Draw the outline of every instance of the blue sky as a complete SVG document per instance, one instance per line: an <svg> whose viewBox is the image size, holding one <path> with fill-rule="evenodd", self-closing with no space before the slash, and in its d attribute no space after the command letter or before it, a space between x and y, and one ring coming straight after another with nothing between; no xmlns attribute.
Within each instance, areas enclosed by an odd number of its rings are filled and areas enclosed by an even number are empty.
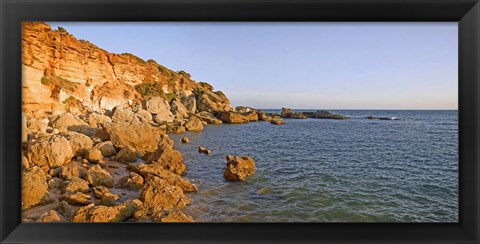
<svg viewBox="0 0 480 244"><path fill-rule="evenodd" d="M458 30L456 22L430 23L268 23L243 22L217 23L213 22L195 23L156 22L142 23L49 22L54 29L59 25L78 38L87 40L110 52L119 53L129 52L146 60L153 59L167 67L177 71L184 70L190 73L193 79L210 83L217 90L222 90L230 99L233 106L242 105L260 108L278 108L283 107L321 109L458 109Z"/></svg>

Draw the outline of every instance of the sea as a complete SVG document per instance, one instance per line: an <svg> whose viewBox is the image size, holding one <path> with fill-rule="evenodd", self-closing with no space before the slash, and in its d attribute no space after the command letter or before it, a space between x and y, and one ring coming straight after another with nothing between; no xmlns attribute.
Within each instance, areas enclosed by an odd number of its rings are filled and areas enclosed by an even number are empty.
<svg viewBox="0 0 480 244"><path fill-rule="evenodd" d="M256 122L244 124L231 124L209 125L201 132L189 132L179 135L172 135L176 147L183 155L187 168L186 178L194 182L199 188L198 192L187 194L193 202L184 210L198 222L458 222L458 110L330 110L335 113L348 116L348 120L308 119L285 119L285 125L273 125L267 122ZM256 173L242 182L228 182L223 177L227 155L244 155L254 158L256 165ZM367 116L384 117L397 117L401 120L369 120ZM213 150L211 155L200 154L196 149L200 146ZM182 144L179 139L183 136L190 137L190 143ZM280 110L262 110L266 112L280 113Z"/></svg>

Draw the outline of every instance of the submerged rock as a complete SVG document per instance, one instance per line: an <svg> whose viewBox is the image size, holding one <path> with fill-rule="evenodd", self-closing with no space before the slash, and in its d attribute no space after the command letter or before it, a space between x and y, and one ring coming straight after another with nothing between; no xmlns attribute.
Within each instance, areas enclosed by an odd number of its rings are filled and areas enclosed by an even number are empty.
<svg viewBox="0 0 480 244"><path fill-rule="evenodd" d="M281 125L286 123L282 120L278 119L274 119L270 121L270 123L276 125Z"/></svg>
<svg viewBox="0 0 480 244"><path fill-rule="evenodd" d="M198 147L198 151L199 153L210 154L212 153L212 151L204 147Z"/></svg>
<svg viewBox="0 0 480 244"><path fill-rule="evenodd" d="M255 164L254 160L250 157L245 156L239 157L241 156L231 156L230 155L226 156L226 158L227 162L226 167L224 174L224 178L231 181L242 181L249 176L255 174Z"/></svg>
<svg viewBox="0 0 480 244"><path fill-rule="evenodd" d="M181 142L187 144L185 143L189 143L189 138L187 137L182 137L181 140Z"/></svg>

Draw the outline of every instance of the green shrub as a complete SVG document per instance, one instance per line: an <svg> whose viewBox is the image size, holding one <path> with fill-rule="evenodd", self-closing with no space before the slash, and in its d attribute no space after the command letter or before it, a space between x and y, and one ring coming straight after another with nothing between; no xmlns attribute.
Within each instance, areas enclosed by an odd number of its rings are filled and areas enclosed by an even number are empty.
<svg viewBox="0 0 480 244"><path fill-rule="evenodd" d="M159 72L165 75L170 75L171 73L169 69L159 64L157 67L158 67Z"/></svg>
<svg viewBox="0 0 480 244"><path fill-rule="evenodd" d="M175 93L168 93L167 95L166 93L166 98L168 101L169 102L170 102L178 97L176 95Z"/></svg>
<svg viewBox="0 0 480 244"><path fill-rule="evenodd" d="M131 57L141 63L146 63L146 61L145 61L141 58L130 53L123 53L121 54L127 56Z"/></svg>
<svg viewBox="0 0 480 244"><path fill-rule="evenodd" d="M57 85L61 87L63 89L72 92L74 92L76 87L75 83L59 76L56 76L56 81Z"/></svg>
<svg viewBox="0 0 480 244"><path fill-rule="evenodd" d="M41 79L41 83L44 85L49 85L50 84L50 80L49 77L45 76L44 75Z"/></svg>
<svg viewBox="0 0 480 244"><path fill-rule="evenodd" d="M143 83L135 86L135 88L139 94L140 93L142 96L147 97L151 97L160 96L164 97L165 95L162 88L162 84L159 82L149 82L147 83Z"/></svg>
<svg viewBox="0 0 480 244"><path fill-rule="evenodd" d="M62 33L68 33L68 32L64 27L58 26L57 30Z"/></svg>
<svg viewBox="0 0 480 244"><path fill-rule="evenodd" d="M202 88L206 90L213 91L214 87L213 89L213 86L205 82L198 82L198 83Z"/></svg>
<svg viewBox="0 0 480 244"><path fill-rule="evenodd" d="M179 73L177 74L179 74L186 77L190 78L192 76L190 74L182 70L181 70L177 72Z"/></svg>

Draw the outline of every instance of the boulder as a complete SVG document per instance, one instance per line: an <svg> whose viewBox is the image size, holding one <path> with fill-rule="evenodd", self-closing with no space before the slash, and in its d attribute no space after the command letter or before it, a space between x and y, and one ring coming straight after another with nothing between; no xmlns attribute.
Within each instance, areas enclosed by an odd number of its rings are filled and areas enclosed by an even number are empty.
<svg viewBox="0 0 480 244"><path fill-rule="evenodd" d="M129 109L127 109L122 106L118 106L114 108L112 112L112 122L115 123L127 123L140 122L140 121L133 111ZM108 123L103 126L106 127L107 127L112 123Z"/></svg>
<svg viewBox="0 0 480 244"><path fill-rule="evenodd" d="M145 178L151 175L158 177L166 181L170 184L181 188L185 192L193 192L197 191L197 186L180 176L162 168L163 167L153 164L127 164L127 169L136 173L137 173ZM143 178L142 183L143 185Z"/></svg>
<svg viewBox="0 0 480 244"><path fill-rule="evenodd" d="M212 114L208 112L202 111L204 112L200 112L195 115L198 118L203 122L206 122L208 124L222 124L223 122L217 118Z"/></svg>
<svg viewBox="0 0 480 244"><path fill-rule="evenodd" d="M298 113L293 111L292 109L288 108L282 108L280 117L282 118L299 119L306 119L307 117L302 113Z"/></svg>
<svg viewBox="0 0 480 244"><path fill-rule="evenodd" d="M63 179L68 180L70 180L74 178L81 177L84 170L79 167L77 163L71 162L58 168L62 171L60 171L60 175Z"/></svg>
<svg viewBox="0 0 480 244"><path fill-rule="evenodd" d="M249 107L241 106L237 106L235 109L236 112L243 113L248 113L254 110L255 109L253 109Z"/></svg>
<svg viewBox="0 0 480 244"><path fill-rule="evenodd" d="M94 136L96 132L96 130L88 125L87 123L81 120L76 118L70 113L66 113L62 115L61 115L55 120L52 123L52 127L60 132L63 132L72 131L84 134L90 137Z"/></svg>
<svg viewBox="0 0 480 244"><path fill-rule="evenodd" d="M190 141L188 137L182 137L181 140L181 142L187 144L185 143L189 143L189 141Z"/></svg>
<svg viewBox="0 0 480 244"><path fill-rule="evenodd" d="M170 212L165 216L166 217L161 218L161 222L194 222L193 218L192 217L187 215L181 211L177 210L175 210Z"/></svg>
<svg viewBox="0 0 480 244"><path fill-rule="evenodd" d="M89 125L92 127L96 128L100 128L109 123L112 121L111 118L105 115L100 114L96 113L90 113L87 120Z"/></svg>
<svg viewBox="0 0 480 244"><path fill-rule="evenodd" d="M190 95L192 96L183 96L181 100L182 103L188 112L193 113L195 113L197 108L196 101L196 99L194 95Z"/></svg>
<svg viewBox="0 0 480 244"><path fill-rule="evenodd" d="M51 190L60 190L61 187L64 181L64 180L60 178L55 177L47 181L48 189Z"/></svg>
<svg viewBox="0 0 480 244"><path fill-rule="evenodd" d="M126 201L119 205L111 207L105 206L96 206L93 204L88 205L77 210L74 214L72 218L72 222L120 222L124 221L129 218L134 214L135 210L139 208L142 204L138 199Z"/></svg>
<svg viewBox="0 0 480 244"><path fill-rule="evenodd" d="M97 186L102 185L109 188L113 187L114 181L111 175L105 170L100 167L100 165L96 164L91 167L86 173L86 179L90 184L92 186Z"/></svg>
<svg viewBox="0 0 480 244"><path fill-rule="evenodd" d="M70 205L65 201L60 201L56 209L60 214L69 219L70 219L73 214L74 214L76 209L72 206Z"/></svg>
<svg viewBox="0 0 480 244"><path fill-rule="evenodd" d="M169 134L178 134L183 133L187 130L186 129L184 126L172 124L167 124L166 127L166 133Z"/></svg>
<svg viewBox="0 0 480 244"><path fill-rule="evenodd" d="M117 152L111 141L104 141L106 142L101 142L95 145L94 148L100 150L102 155L105 157L109 157L117 154Z"/></svg>
<svg viewBox="0 0 480 244"><path fill-rule="evenodd" d="M152 152L156 149L160 139L159 139L161 134L165 134L163 130L145 123L137 122L127 123L118 123L108 124L110 125L104 128L109 135L111 141L115 147L120 148L129 147L133 150L143 156L146 152Z"/></svg>
<svg viewBox="0 0 480 244"><path fill-rule="evenodd" d="M27 169L31 166L30 165L28 159L24 156L22 154L22 163L21 161L22 166L22 170Z"/></svg>
<svg viewBox="0 0 480 244"><path fill-rule="evenodd" d="M347 117L339 114L335 114L330 112L331 111L323 110L318 110L315 112L304 112L303 114L311 118L325 119L329 119L342 120L347 119Z"/></svg>
<svg viewBox="0 0 480 244"><path fill-rule="evenodd" d="M147 123L151 123L153 122L153 118L152 114L148 111L143 109L139 109L136 113L137 118L142 122Z"/></svg>
<svg viewBox="0 0 480 244"><path fill-rule="evenodd" d="M110 192L109 189L103 186L97 186L93 188L93 191L96 198L100 199L102 205L111 206L113 206L117 204L117 202L120 198L119 196Z"/></svg>
<svg viewBox="0 0 480 244"><path fill-rule="evenodd" d="M186 107L182 104L182 102L176 99L173 99L170 104L172 114L176 117L174 118L181 119L188 118L189 116L189 112Z"/></svg>
<svg viewBox="0 0 480 244"><path fill-rule="evenodd" d="M146 162L150 164L155 164L161 167L166 170L168 170L176 174L183 175L186 173L186 166L183 161L183 157L179 151L173 148L173 146L166 144L162 144L158 146L156 151L150 154L146 158Z"/></svg>
<svg viewBox="0 0 480 244"><path fill-rule="evenodd" d="M160 97L153 97L143 102L144 106L144 110L145 109L149 112L154 115L154 121L158 123L167 122L172 122L174 118L174 117L171 111L171 108L168 102L164 99Z"/></svg>
<svg viewBox="0 0 480 244"><path fill-rule="evenodd" d="M103 163L104 158L102 152L97 148L93 148L89 150L85 157L88 161L88 162L97 164L99 163Z"/></svg>
<svg viewBox="0 0 480 244"><path fill-rule="evenodd" d="M74 205L86 205L92 203L92 200L90 195L82 193L83 192L77 192L69 194L68 194L61 197L60 199L61 201L65 201L69 204Z"/></svg>
<svg viewBox="0 0 480 244"><path fill-rule="evenodd" d="M215 93L211 91L206 90L201 92L198 97L197 104L197 110L200 111L214 112L221 111L226 111L230 110L230 101L222 94L224 93Z"/></svg>
<svg viewBox="0 0 480 244"><path fill-rule="evenodd" d="M278 119L273 119L269 122L272 124L277 125L281 125L286 123L282 120Z"/></svg>
<svg viewBox="0 0 480 244"><path fill-rule="evenodd" d="M27 127L30 132L37 133L44 133L46 132L48 127L49 121L47 118L39 119L34 119L32 118L27 121Z"/></svg>
<svg viewBox="0 0 480 244"><path fill-rule="evenodd" d="M203 124L201 120L194 116L193 115L185 124L185 128L189 131L200 131L204 129L204 128Z"/></svg>
<svg viewBox="0 0 480 244"><path fill-rule="evenodd" d="M46 175L39 167L35 166L25 170L22 174L22 210L28 209L34 206L41 205L45 204L51 201L48 195L48 186L46 180Z"/></svg>
<svg viewBox="0 0 480 244"><path fill-rule="evenodd" d="M259 121L267 121L269 120L269 116L268 116L262 111L257 111L257 113Z"/></svg>
<svg viewBox="0 0 480 244"><path fill-rule="evenodd" d="M69 131L61 135L63 136L68 140L75 156L79 156L83 157L87 154L88 150L92 148L94 143L93 142L89 137L83 134Z"/></svg>
<svg viewBox="0 0 480 244"><path fill-rule="evenodd" d="M116 154L115 159L116 160L123 163L130 162L135 162L137 159L137 154L127 146L123 148Z"/></svg>
<svg viewBox="0 0 480 244"><path fill-rule="evenodd" d="M221 111L216 113L216 115L219 119L225 123L245 123L249 122L258 121L258 117L257 112L253 111L246 113L241 113L230 111Z"/></svg>
<svg viewBox="0 0 480 244"><path fill-rule="evenodd" d="M149 175L145 180L147 180L139 198L143 203L137 212L135 212L135 219L150 219L158 221L162 218L166 210L170 210L179 209L184 207L190 204L190 200L186 197L180 187L170 185L168 182L158 177Z"/></svg>
<svg viewBox="0 0 480 244"><path fill-rule="evenodd" d="M245 156L239 157L241 156L231 156L229 155L225 157L227 161L226 168L224 174L224 178L231 181L241 181L245 180L248 176L255 174L255 164L254 160L250 157Z"/></svg>
<svg viewBox="0 0 480 244"><path fill-rule="evenodd" d="M140 190L143 188L144 180L142 176L134 172L130 172L129 175L122 177L119 181L117 186L120 188L122 188L130 190Z"/></svg>
<svg viewBox="0 0 480 244"><path fill-rule="evenodd" d="M52 167L60 166L70 161L74 154L71 146L68 140L62 136L56 135L44 137L31 144L28 149L27 157L31 165L45 166Z"/></svg>
<svg viewBox="0 0 480 244"><path fill-rule="evenodd" d="M212 151L204 147L198 147L198 151L199 153L210 154L212 153Z"/></svg>
<svg viewBox="0 0 480 244"><path fill-rule="evenodd" d="M75 178L70 179L72 180L65 181L63 182L64 188L63 186L62 192L70 194L73 193L79 192L86 193L90 191L89 184L88 182L84 180L77 177Z"/></svg>
<svg viewBox="0 0 480 244"><path fill-rule="evenodd" d="M54 210L50 210L50 211L45 213L41 215L37 222L59 222L66 221L58 212Z"/></svg>

